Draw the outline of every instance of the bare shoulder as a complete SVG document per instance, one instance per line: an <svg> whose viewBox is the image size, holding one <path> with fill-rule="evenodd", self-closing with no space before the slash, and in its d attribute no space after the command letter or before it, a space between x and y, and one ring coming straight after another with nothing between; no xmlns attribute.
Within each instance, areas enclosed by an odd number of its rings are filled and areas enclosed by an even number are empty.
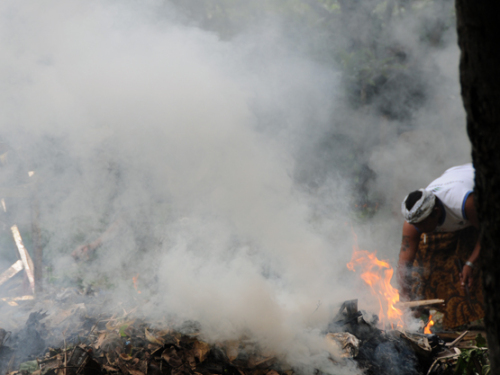
<svg viewBox="0 0 500 375"><path fill-rule="evenodd" d="M415 226L405 221L403 225L403 238L408 237L406 238L413 239L417 239L420 237L420 233L415 227Z"/></svg>

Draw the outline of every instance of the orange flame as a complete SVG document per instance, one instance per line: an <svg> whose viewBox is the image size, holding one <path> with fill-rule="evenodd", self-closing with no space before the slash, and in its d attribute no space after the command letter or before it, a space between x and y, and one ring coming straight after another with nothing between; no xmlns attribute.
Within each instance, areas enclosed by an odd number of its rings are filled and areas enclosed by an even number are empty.
<svg viewBox="0 0 500 375"><path fill-rule="evenodd" d="M139 290L137 285L139 274L135 275L137 276L132 277L132 282L133 280L134 287L138 294L141 294L141 291Z"/></svg>
<svg viewBox="0 0 500 375"><path fill-rule="evenodd" d="M432 334L431 329L430 329L435 323L432 319L432 315L430 315L429 318L428 322L424 329L424 334Z"/></svg>
<svg viewBox="0 0 500 375"><path fill-rule="evenodd" d="M403 322L402 318L403 312L394 306L399 300L399 292L390 284L393 274L393 269L388 262L377 259L375 252L371 253L365 250L360 250L357 244L357 237L354 232L355 242L353 246L353 254L351 260L347 265L348 269L356 273L356 269L361 269L361 278L368 284L373 295L377 296L380 306L379 317L384 327L389 323L393 329L394 324L399 328L403 328Z"/></svg>

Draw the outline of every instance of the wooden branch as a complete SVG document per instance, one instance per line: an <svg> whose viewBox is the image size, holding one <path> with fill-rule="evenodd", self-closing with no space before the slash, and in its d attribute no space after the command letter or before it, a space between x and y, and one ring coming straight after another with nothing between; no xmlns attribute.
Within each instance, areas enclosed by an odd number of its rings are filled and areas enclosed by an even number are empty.
<svg viewBox="0 0 500 375"><path fill-rule="evenodd" d="M0 275L0 285L4 284L4 283L10 279L23 269L23 264L21 260L19 260L16 262L8 269L1 274Z"/></svg>
<svg viewBox="0 0 500 375"><path fill-rule="evenodd" d="M457 345L469 332L470 331L465 331L452 342L450 343L448 343L444 344L448 347L453 347Z"/></svg>
<svg viewBox="0 0 500 375"><path fill-rule="evenodd" d="M34 293L35 289L35 282L33 270L34 269L33 262L29 254L24 246L19 230L16 224L11 227L12 233L21 258L22 263L28 278L29 283L33 293Z"/></svg>
<svg viewBox="0 0 500 375"><path fill-rule="evenodd" d="M445 301L442 299L431 299L429 300L412 301L406 302L398 302L395 306L398 308L412 308L426 306L444 304Z"/></svg>
<svg viewBox="0 0 500 375"><path fill-rule="evenodd" d="M461 333L459 333L451 331L446 331L444 332L437 332L436 335L440 337L442 340L446 341L450 341L455 340L459 337L460 337ZM468 331L468 333L460 340L465 341L474 340L478 334L482 334L484 337L485 333L484 331Z"/></svg>

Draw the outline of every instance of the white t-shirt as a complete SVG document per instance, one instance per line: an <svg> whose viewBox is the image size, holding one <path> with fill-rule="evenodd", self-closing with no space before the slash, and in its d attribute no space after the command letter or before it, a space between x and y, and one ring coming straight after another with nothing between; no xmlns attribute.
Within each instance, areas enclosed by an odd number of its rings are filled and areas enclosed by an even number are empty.
<svg viewBox="0 0 500 375"><path fill-rule="evenodd" d="M470 193L472 193L474 186L474 178L475 172L471 163L464 165L453 167L445 171L443 175L430 183L426 188L427 191L431 191L443 204L445 212L445 216L443 222L439 224L435 231L438 232L454 232L472 225L465 215L465 203Z"/></svg>

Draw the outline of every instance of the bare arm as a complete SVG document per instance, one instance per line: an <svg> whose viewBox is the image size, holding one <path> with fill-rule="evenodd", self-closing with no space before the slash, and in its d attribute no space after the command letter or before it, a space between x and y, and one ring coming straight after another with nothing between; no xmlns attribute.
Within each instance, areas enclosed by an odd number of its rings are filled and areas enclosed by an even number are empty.
<svg viewBox="0 0 500 375"><path fill-rule="evenodd" d="M400 287L401 297L403 299L408 299L409 295L409 284L408 279L410 275L410 271L417 252L420 238L420 234L414 226L405 221L403 226L401 247L399 255L397 276Z"/></svg>
<svg viewBox="0 0 500 375"><path fill-rule="evenodd" d="M473 193L468 196L465 205L465 213L467 218L471 223L475 227L479 229L479 224L477 216L477 212L475 206L475 199ZM461 279L461 283L464 288L466 284L469 288L472 284L472 268L465 264L460 275ZM479 238L478 239L472 253L468 258L468 262L475 264L479 257L481 248Z"/></svg>

